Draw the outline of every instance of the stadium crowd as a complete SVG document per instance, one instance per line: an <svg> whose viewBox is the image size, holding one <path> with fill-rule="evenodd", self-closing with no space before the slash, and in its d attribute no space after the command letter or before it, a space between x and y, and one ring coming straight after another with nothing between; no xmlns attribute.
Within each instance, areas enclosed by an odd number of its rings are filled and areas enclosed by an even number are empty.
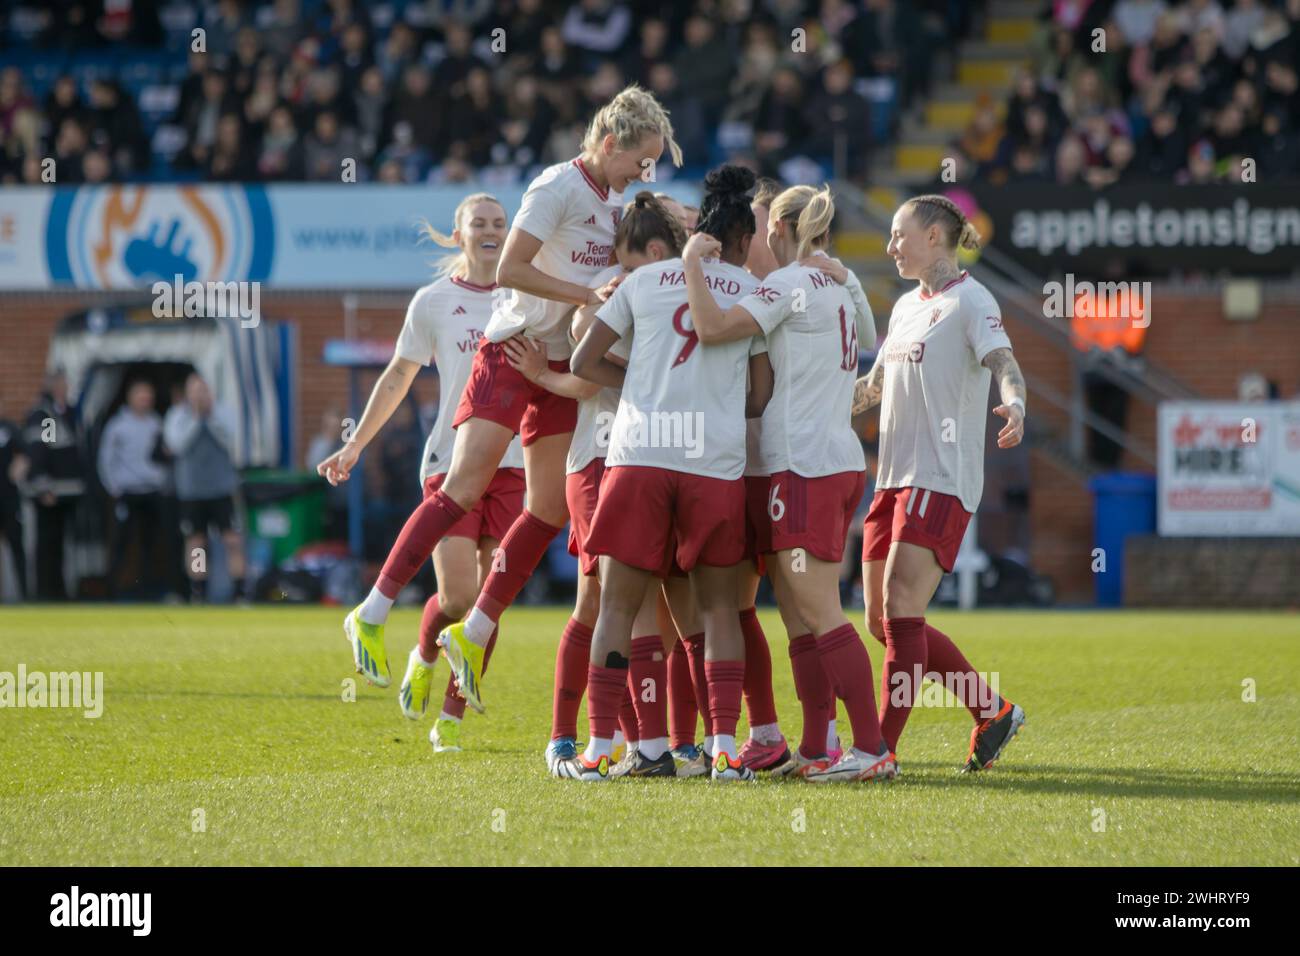
<svg viewBox="0 0 1300 956"><path fill-rule="evenodd" d="M1200 184L1243 180L1246 158L1254 159L1256 181L1300 174L1300 0L1270 3L1265 0L1187 0L1181 3L1145 0L1057 0L1049 3L1033 43L1032 66L1018 75L1004 113L993 99L985 98L957 145L962 159L980 178L995 182L1107 185L1155 180Z"/></svg>
<svg viewBox="0 0 1300 956"><path fill-rule="evenodd" d="M585 117L630 81L650 89L669 110L691 170L741 155L772 176L795 157L862 177L873 141L888 137L892 102L906 103L932 81L930 49L953 41L969 28L974 2L877 0L707 0L686 5L638 0L440 0L217 2L64 0L14 6L0 27L11 66L0 73L0 182L41 182L41 159L56 158L59 183L188 178L224 181L340 180L342 161L355 158L359 180L504 183L525 181L540 167L576 152ZM866 91L873 80L884 82L886 108L874 118ZM200 28L203 51L192 49Z"/></svg>

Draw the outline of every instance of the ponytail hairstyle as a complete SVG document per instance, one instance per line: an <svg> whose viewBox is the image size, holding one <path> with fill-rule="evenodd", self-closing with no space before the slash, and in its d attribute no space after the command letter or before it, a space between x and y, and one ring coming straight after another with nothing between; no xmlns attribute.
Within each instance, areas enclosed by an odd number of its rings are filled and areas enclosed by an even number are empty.
<svg viewBox="0 0 1300 956"><path fill-rule="evenodd" d="M936 194L928 194L909 199L903 206L911 208L912 214L920 226L925 229L937 224L941 227L947 248L975 251L981 247L981 238L978 231L961 210L949 198Z"/></svg>
<svg viewBox="0 0 1300 956"><path fill-rule="evenodd" d="M619 149L632 149L649 133L662 136L669 151L674 166L680 167L683 161L681 148L675 141L673 128L667 113L651 93L634 84L624 89L594 115L586 131L581 148L586 152L595 153L606 135L612 134Z"/></svg>
<svg viewBox="0 0 1300 956"><path fill-rule="evenodd" d="M467 252L449 235L445 235L432 226L428 221L424 220L420 230L423 236L439 246L457 251L440 257L435 264L435 277L440 278L454 277L465 278L469 273L469 262ZM462 220L473 206L480 202L491 202L504 208L498 199L488 193L480 192L468 196L459 203L454 213L453 221L454 225L453 230L463 228Z"/></svg>
<svg viewBox="0 0 1300 956"><path fill-rule="evenodd" d="M755 234L756 222L751 206L750 190L755 186L756 177L753 171L743 166L725 164L707 173L704 182L705 194L700 206L696 233L706 233L719 241L724 249L737 248L743 236Z"/></svg>
<svg viewBox="0 0 1300 956"><path fill-rule="evenodd" d="M824 186L819 190L807 185L799 185L784 190L771 202L770 217L791 224L796 245L795 260L802 259L812 252L814 247L826 245L829 241L829 232L835 209L829 186Z"/></svg>
<svg viewBox="0 0 1300 956"><path fill-rule="evenodd" d="M686 242L686 232L681 223L651 191L644 190L637 193L633 201L627 204L615 235L614 246L632 252L644 252L652 240L658 239L664 243L671 258L679 257Z"/></svg>

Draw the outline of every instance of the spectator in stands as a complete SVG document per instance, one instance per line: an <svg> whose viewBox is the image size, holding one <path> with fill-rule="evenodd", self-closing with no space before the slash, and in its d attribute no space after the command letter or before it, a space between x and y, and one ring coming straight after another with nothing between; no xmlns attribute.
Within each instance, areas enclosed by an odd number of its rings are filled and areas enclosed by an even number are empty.
<svg viewBox="0 0 1300 956"><path fill-rule="evenodd" d="M637 39L632 50L623 60L622 69L629 82L634 82L648 89L651 83L650 71L657 64L665 63L670 56L669 41L670 37L668 24L665 20L655 17L648 17L640 22ZM676 118L674 113L674 128L676 132Z"/></svg>
<svg viewBox="0 0 1300 956"><path fill-rule="evenodd" d="M1080 183L1087 164L1087 152L1079 137L1072 133L1063 137L1056 150L1053 173L1054 182L1058 185L1070 185Z"/></svg>
<svg viewBox="0 0 1300 956"><path fill-rule="evenodd" d="M520 58L520 68L530 73L534 72L536 61L540 51L540 41L542 30L551 23L552 19L542 0L519 0L508 5L510 9L506 16L506 29L512 56Z"/></svg>
<svg viewBox="0 0 1300 956"><path fill-rule="evenodd" d="M703 106L697 97L687 94L680 86L676 70L668 63L661 62L654 65L650 70L648 87L662 106L667 110L672 120L675 138L688 162L698 162L700 158L707 155L710 147L709 133L712 127L707 123Z"/></svg>
<svg viewBox="0 0 1300 956"><path fill-rule="evenodd" d="M44 103L44 115L49 130L60 130L67 119L83 122L86 116L86 108L81 99L76 80L73 76L64 74L58 77Z"/></svg>
<svg viewBox="0 0 1300 956"><path fill-rule="evenodd" d="M744 123L752 127L754 119L780 60L780 53L771 24L756 20L746 26L744 43L730 87L729 97L723 121Z"/></svg>
<svg viewBox="0 0 1300 956"><path fill-rule="evenodd" d="M566 93L566 85L578 76L578 70L573 57L558 28L554 26L548 26L541 32L540 49L536 71L548 96L557 107L561 105Z"/></svg>
<svg viewBox="0 0 1300 956"><path fill-rule="evenodd" d="M125 592L139 597L141 584L145 595L152 597L160 582L153 559L153 544L160 539L156 532L161 523L161 493L166 477L165 469L152 456L161 433L162 420L155 410L155 392L151 383L138 379L128 385L126 401L108 421L100 438L98 457L98 477L113 503L113 528L109 553L108 591L111 599L120 593L121 578L132 542L137 546L137 568L132 587Z"/></svg>
<svg viewBox="0 0 1300 956"><path fill-rule="evenodd" d="M59 128L53 146L53 156L58 183L78 183L84 180L82 162L88 143L85 130L80 120L70 117L64 119Z"/></svg>
<svg viewBox="0 0 1300 956"><path fill-rule="evenodd" d="M1216 157L1212 143L1202 138L1193 144L1187 157L1185 168L1177 174L1176 181L1185 184L1205 185L1216 182Z"/></svg>
<svg viewBox="0 0 1300 956"><path fill-rule="evenodd" d="M239 482L233 459L236 424L234 413L227 405L216 402L206 381L196 372L186 379L185 401L171 406L162 427L165 444L174 456L176 492L180 507L181 532L185 539L186 571L190 581L192 602L200 603L207 599L207 562L192 560L196 548L206 555L208 535L212 530L221 536L227 556L236 602L245 601L245 565L241 527L234 498Z"/></svg>
<svg viewBox="0 0 1300 956"><path fill-rule="evenodd" d="M27 573L23 527L21 517L21 499L18 486L26 477L30 464L22 444L22 428L17 424L0 416L0 548L7 546L18 587L19 600L25 600L28 594ZM4 555L0 552L0 567L4 566Z"/></svg>
<svg viewBox="0 0 1300 956"><path fill-rule="evenodd" d="M203 24L207 54L214 56L228 56L234 52L236 39L240 31L251 24L246 15L245 5L238 0L219 0L206 8Z"/></svg>
<svg viewBox="0 0 1300 956"><path fill-rule="evenodd" d="M490 75L487 69L476 65L467 75L464 81L464 95L453 101L447 116L447 134L454 143L464 143L464 156L471 165L481 167L491 162L491 148L499 139L498 125L502 119L503 108L492 88Z"/></svg>
<svg viewBox="0 0 1300 956"><path fill-rule="evenodd" d="M958 142L958 148L978 168L986 166L994 161L999 145L1003 138L1005 129L996 107L988 96L981 94L977 100L975 111L970 122Z"/></svg>
<svg viewBox="0 0 1300 956"><path fill-rule="evenodd" d="M869 158L870 136L870 106L864 98L852 89L853 67L847 59L841 59L827 68L822 75L822 89L813 95L809 107L811 130L808 146L813 156L831 160L836 175L857 178L865 175Z"/></svg>
<svg viewBox="0 0 1300 956"><path fill-rule="evenodd" d="M1121 0L1115 6L1111 15L1129 43L1133 45L1143 45L1149 42L1155 34L1158 19L1166 9L1166 4L1161 0Z"/></svg>
<svg viewBox="0 0 1300 956"><path fill-rule="evenodd" d="M428 69L420 63L410 65L403 70L401 85L391 101L385 122L386 140L390 142L398 139L398 125L405 125L409 144L431 157L440 156L444 145L441 141L443 100L435 90Z"/></svg>
<svg viewBox="0 0 1300 956"><path fill-rule="evenodd" d="M212 148L216 141L218 125L222 115L239 112L239 102L229 93L226 75L216 70L208 70L203 76L201 97L190 106L190 110L184 121L187 144L183 154L183 165L200 169L207 167Z"/></svg>
<svg viewBox="0 0 1300 956"><path fill-rule="evenodd" d="M272 111L257 160L258 178L264 180L299 180L304 177L305 167L302 146L291 110L287 106L279 105Z"/></svg>
<svg viewBox="0 0 1300 956"><path fill-rule="evenodd" d="M301 0L273 0L269 7L264 8L258 22L258 32L264 49L279 60L287 59L301 37L304 31L301 15Z"/></svg>
<svg viewBox="0 0 1300 956"><path fill-rule="evenodd" d="M98 79L91 85L88 118L91 140L104 146L112 155L111 171L118 179L127 179L145 168L148 158L148 145L139 111L133 99L124 95L116 80Z"/></svg>
<svg viewBox="0 0 1300 956"><path fill-rule="evenodd" d="M361 75L352 97L352 104L362 155L368 160L373 158L383 142L385 113L389 100L382 72L378 66L370 66Z"/></svg>
<svg viewBox="0 0 1300 956"><path fill-rule="evenodd" d="M348 127L340 127L338 119L333 112L327 110L317 114L313 131L305 138L304 155L306 179L316 181L342 181L345 161L352 160L354 171L359 155L357 139L354 131Z"/></svg>
<svg viewBox="0 0 1300 956"><path fill-rule="evenodd" d="M632 16L626 5L615 0L581 0L569 6L561 27L561 34L564 41L587 59L589 68L593 68L605 57L619 54L623 49L632 29Z"/></svg>
<svg viewBox="0 0 1300 956"><path fill-rule="evenodd" d="M683 41L672 63L682 94L695 99L702 107L705 123L711 128L715 127L722 115L731 81L736 69L736 56L726 37L719 36L710 17L696 14L688 18L685 23Z"/></svg>
<svg viewBox="0 0 1300 956"><path fill-rule="evenodd" d="M502 123L500 144L506 151L505 156L499 159L494 155L496 162L515 166L519 172L517 179L524 179L527 168L541 162L555 120L555 110L541 94L540 85L534 76L525 73L512 84L508 94L505 119ZM677 126L677 115L673 113L675 130Z"/></svg>
<svg viewBox="0 0 1300 956"><path fill-rule="evenodd" d="M227 113L219 119L217 137L210 154L206 172L207 178L212 181L242 182L255 178L257 167L251 148L248 144L240 118L236 113Z"/></svg>
<svg viewBox="0 0 1300 956"><path fill-rule="evenodd" d="M1136 160L1138 166L1150 178L1170 181L1185 163L1189 146L1186 129L1179 122L1177 104L1161 104L1151 116L1150 125L1139 144Z"/></svg>
<svg viewBox="0 0 1300 956"><path fill-rule="evenodd" d="M802 88L795 72L783 67L774 74L771 85L760 104L755 121L755 150L763 174L778 177L780 164L799 151L808 134L809 129Z"/></svg>
<svg viewBox="0 0 1300 956"><path fill-rule="evenodd" d="M1235 60L1243 56L1249 47L1252 34L1262 25L1265 13L1264 4L1259 0L1235 0L1231 8L1225 16L1222 40L1225 53Z"/></svg>
<svg viewBox="0 0 1300 956"><path fill-rule="evenodd" d="M1278 179L1297 176L1300 172L1300 142L1285 110L1274 108L1265 113L1261 122L1262 144L1259 151L1257 173L1259 178Z"/></svg>
<svg viewBox="0 0 1300 956"><path fill-rule="evenodd" d="M453 101L465 95L464 83L473 69L486 67L484 61L473 52L473 33L461 23L447 22L445 26L445 54L435 67L432 79L434 87L442 98L450 97Z"/></svg>

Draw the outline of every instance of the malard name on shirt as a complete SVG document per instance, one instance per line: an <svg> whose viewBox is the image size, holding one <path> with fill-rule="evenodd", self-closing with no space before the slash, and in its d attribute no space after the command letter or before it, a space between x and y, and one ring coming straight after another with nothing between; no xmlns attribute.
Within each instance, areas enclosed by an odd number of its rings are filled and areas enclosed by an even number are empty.
<svg viewBox="0 0 1300 956"><path fill-rule="evenodd" d="M725 295L738 296L741 291L741 286L738 280L717 276L710 276L706 274L705 279L708 287ZM671 286L684 285L686 281L684 271L674 270L661 273L659 282L660 286Z"/></svg>
<svg viewBox="0 0 1300 956"><path fill-rule="evenodd" d="M588 240L585 250L579 249L571 250L571 263L591 267L605 267L609 265L610 256L613 248L612 244L601 244Z"/></svg>

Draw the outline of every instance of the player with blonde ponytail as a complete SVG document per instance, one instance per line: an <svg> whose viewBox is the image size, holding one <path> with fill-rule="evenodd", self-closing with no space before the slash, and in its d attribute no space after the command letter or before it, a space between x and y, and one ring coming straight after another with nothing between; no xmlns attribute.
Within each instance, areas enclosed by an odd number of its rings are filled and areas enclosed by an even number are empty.
<svg viewBox="0 0 1300 956"><path fill-rule="evenodd" d="M886 338L870 372L856 383L854 414L881 404L879 464L875 495L864 525L863 572L868 630L887 647L881 689L881 726L887 742L895 751L923 675L942 682L963 700L975 721L964 770L977 771L989 768L1024 722L1024 711L989 688L949 637L926 623L925 612L944 572L951 571L968 523L982 495L986 417L981 411L993 377L1001 400L991 411L1007 421L997 436L998 448L1013 448L1023 438L1026 387L1003 326L998 303L984 286L957 266L957 248L978 249L981 237L958 206L942 195L922 195L906 201L894 215L887 250L902 277L919 283L894 306Z"/></svg>
<svg viewBox="0 0 1300 956"><path fill-rule="evenodd" d="M454 437L451 421L491 314L497 264L507 231L507 216L499 201L485 192L463 198L455 210L450 236L426 222L422 231L430 241L451 251L435 264L436 280L418 290L410 302L392 360L378 380L352 439L317 468L333 484L348 479L361 453L403 399L420 368L436 362L440 381L439 412L425 447L420 476L426 501L439 491L451 466ZM523 455L518 441L512 441L495 464L494 473L480 498L431 550L439 591L426 602L418 646L412 649L398 696L403 714L418 720L426 711L432 687L432 668L438 656L436 637L445 624L461 619L470 609L487 574L494 549L522 511L524 490ZM435 751L459 750L460 726L466 702L449 679L441 712L430 735ZM387 686L389 675L373 655L363 654L351 636L357 669L376 685Z"/></svg>
<svg viewBox="0 0 1300 956"><path fill-rule="evenodd" d="M438 637L463 693L473 708L483 710L479 689L487 648L502 612L511 604L566 521L565 463L577 415L576 394L557 394L528 379L511 363L506 341L522 334L544 348L552 370L566 374L571 347L567 333L575 307L602 301L608 294L594 287L595 277L609 266L625 188L648 174L666 148L677 166L682 160L668 115L650 93L631 85L596 112L587 130L580 156L545 169L529 186L500 255L495 279L511 293L498 298L451 425L456 430L453 463L444 483L407 521L368 597L346 619L345 628L357 647L372 659L384 662L383 629L395 596L416 573L425 556L480 499L514 435L521 436L527 484L527 505L505 536L477 602L464 622L449 623Z"/></svg>

